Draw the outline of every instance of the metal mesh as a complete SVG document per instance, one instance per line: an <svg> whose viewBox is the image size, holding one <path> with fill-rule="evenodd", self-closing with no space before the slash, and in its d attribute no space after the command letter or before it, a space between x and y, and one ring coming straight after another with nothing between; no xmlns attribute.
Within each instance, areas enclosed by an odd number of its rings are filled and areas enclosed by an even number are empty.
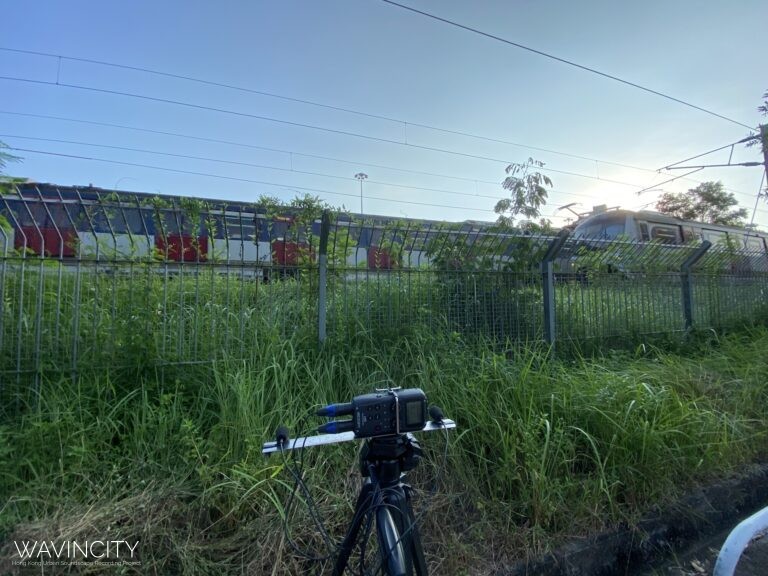
<svg viewBox="0 0 768 576"><path fill-rule="evenodd" d="M316 338L327 332L328 338L349 341L357 336L397 337L422 331L507 340L587 340L681 331L688 326L717 327L768 315L768 254L731 245L715 246L702 253L700 246L593 240L506 233L472 225L334 215L325 229L318 213L283 209L270 211L261 206L41 185L24 185L3 191L0 203L0 377L124 367L170 365L252 357L266 338ZM327 237L327 279L320 291L320 237ZM701 256L687 274L683 265ZM691 305L685 310L686 293Z"/></svg>
<svg viewBox="0 0 768 576"><path fill-rule="evenodd" d="M547 249L547 239L542 237L520 236L466 229L458 225L426 223L421 226L411 223L356 222L337 220L331 224L329 235L329 293L327 307L329 333L345 338L358 333L406 333L412 330L443 330L465 335L528 339L541 336L541 275L537 268L541 253Z"/></svg>

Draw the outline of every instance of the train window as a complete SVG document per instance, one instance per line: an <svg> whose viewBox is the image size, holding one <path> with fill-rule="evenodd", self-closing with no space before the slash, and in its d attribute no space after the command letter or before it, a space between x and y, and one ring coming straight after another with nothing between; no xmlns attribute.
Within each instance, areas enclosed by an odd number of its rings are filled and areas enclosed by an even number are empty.
<svg viewBox="0 0 768 576"><path fill-rule="evenodd" d="M603 239L605 240L614 239L621 235L625 234L626 216L623 214L608 214L598 216L579 226L573 233L577 236L581 236L592 239Z"/></svg>
<svg viewBox="0 0 768 576"><path fill-rule="evenodd" d="M247 214L231 215L226 216L226 236L231 240L240 240L253 241L255 237L255 226L253 218L253 214Z"/></svg>
<svg viewBox="0 0 768 576"><path fill-rule="evenodd" d="M256 234L258 241L263 242L270 242L272 237L272 232L271 223L268 219L261 217L255 217Z"/></svg>
<svg viewBox="0 0 768 576"><path fill-rule="evenodd" d="M673 244L679 242L678 229L671 226L667 226L653 225L651 232L652 239L662 241L660 242Z"/></svg>
<svg viewBox="0 0 768 576"><path fill-rule="evenodd" d="M21 201L17 200L6 200L9 211L8 210L7 216L11 224L15 226L22 226L21 221L21 217L26 211ZM5 208L5 203L0 204L2 206ZM6 213L6 210L3 210L4 214Z"/></svg>
<svg viewBox="0 0 768 576"><path fill-rule="evenodd" d="M371 230L370 243L371 246L381 246L385 240L385 235L383 230L374 228L375 229Z"/></svg>
<svg viewBox="0 0 768 576"><path fill-rule="evenodd" d="M107 211L103 206L97 205L90 205L85 208L88 215L94 232L99 233L112 233L118 231L114 229L114 222L112 222Z"/></svg>
<svg viewBox="0 0 768 576"><path fill-rule="evenodd" d="M682 226L682 230L683 240L686 243L690 243L696 241L698 236L696 232L693 227L689 226Z"/></svg>
<svg viewBox="0 0 768 576"><path fill-rule="evenodd" d="M288 231L288 222L281 220L273 220L268 226L270 233L271 239L285 238Z"/></svg>
<svg viewBox="0 0 768 576"><path fill-rule="evenodd" d="M162 209L152 214L156 224L156 235L174 235L179 234L180 222L181 216L172 210L166 209Z"/></svg>
<svg viewBox="0 0 768 576"><path fill-rule="evenodd" d="M366 248L372 245L372 235L373 229L364 225L359 229L358 242L357 246L361 248Z"/></svg>
<svg viewBox="0 0 768 576"><path fill-rule="evenodd" d="M73 225L69 215L63 204L54 204L50 203L46 206L50 215L49 221L52 219L52 225L59 230L72 229Z"/></svg>
<svg viewBox="0 0 768 576"><path fill-rule="evenodd" d="M120 219L124 221L124 225L127 226L128 231L132 234L145 234L146 232L144 222L142 222L142 214L138 208L122 208L121 210Z"/></svg>
<svg viewBox="0 0 768 576"><path fill-rule="evenodd" d="M203 219L203 223L204 235L218 239L224 239L223 216L213 213L204 213L202 217Z"/></svg>
<svg viewBox="0 0 768 576"><path fill-rule="evenodd" d="M752 251L764 252L765 250L762 239L756 236L749 236L745 238L745 249Z"/></svg>
<svg viewBox="0 0 768 576"><path fill-rule="evenodd" d="M650 240L650 237L647 223L643 222L638 223L639 235L641 241L646 242Z"/></svg>
<svg viewBox="0 0 768 576"><path fill-rule="evenodd" d="M72 222L76 230L90 232L91 230L90 224L83 205L79 203L64 203L63 208L67 214L66 219Z"/></svg>
<svg viewBox="0 0 768 576"><path fill-rule="evenodd" d="M43 228L47 227L48 217L42 202L30 201L32 202L18 202L18 209L16 212L19 226L35 228L33 227Z"/></svg>
<svg viewBox="0 0 768 576"><path fill-rule="evenodd" d="M702 238L712 243L713 245L718 246L727 245L728 241L728 237L726 233L721 231L711 230L706 229L702 231Z"/></svg>

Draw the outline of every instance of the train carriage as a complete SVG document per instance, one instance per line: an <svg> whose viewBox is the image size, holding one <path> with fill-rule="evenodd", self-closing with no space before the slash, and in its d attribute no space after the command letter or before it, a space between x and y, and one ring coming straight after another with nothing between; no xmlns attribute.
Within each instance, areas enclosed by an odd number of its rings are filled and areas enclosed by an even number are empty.
<svg viewBox="0 0 768 576"><path fill-rule="evenodd" d="M0 256L13 250L30 255L42 255L63 260L88 259L115 261L154 258L172 262L215 262L225 264L246 264L259 268L290 268L316 260L321 221L301 222L288 210L280 215L268 215L263 207L251 203L215 200L204 200L130 192L119 192L90 187L68 187L49 184L20 183L0 194L0 213L10 225L0 229ZM405 225L398 219L376 216L357 216L340 214L333 226L335 232L345 231L344 262L349 267L383 271L418 267L429 262L427 245L433 221L409 220ZM406 229L405 236L394 230L401 225Z"/></svg>
<svg viewBox="0 0 768 576"><path fill-rule="evenodd" d="M749 229L692 221L681 220L671 216L651 211L633 211L618 209L613 209L595 213L579 221L573 231L572 236L581 240L583 245L590 247L597 247L597 243L623 239L639 242L655 242L672 248L707 240L714 246L734 250L742 253L737 262L732 262L731 266L742 271L757 271L768 272L768 234Z"/></svg>

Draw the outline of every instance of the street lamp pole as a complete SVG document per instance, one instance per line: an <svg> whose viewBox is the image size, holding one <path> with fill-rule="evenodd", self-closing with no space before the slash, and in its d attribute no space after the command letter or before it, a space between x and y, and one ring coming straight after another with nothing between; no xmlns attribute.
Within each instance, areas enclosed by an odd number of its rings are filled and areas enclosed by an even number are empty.
<svg viewBox="0 0 768 576"><path fill-rule="evenodd" d="M360 213L363 214L363 180L367 179L368 175L364 173L360 172L354 175L360 182Z"/></svg>

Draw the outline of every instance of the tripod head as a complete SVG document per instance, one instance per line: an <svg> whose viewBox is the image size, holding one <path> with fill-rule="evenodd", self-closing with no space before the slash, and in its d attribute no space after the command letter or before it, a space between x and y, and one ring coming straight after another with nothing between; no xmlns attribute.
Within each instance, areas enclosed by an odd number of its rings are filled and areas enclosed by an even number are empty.
<svg viewBox="0 0 768 576"><path fill-rule="evenodd" d="M362 477L370 477L372 469L380 483L396 482L399 478L401 473L415 469L422 459L423 453L419 443L411 433L394 436L374 438L365 442L360 453L360 472Z"/></svg>

